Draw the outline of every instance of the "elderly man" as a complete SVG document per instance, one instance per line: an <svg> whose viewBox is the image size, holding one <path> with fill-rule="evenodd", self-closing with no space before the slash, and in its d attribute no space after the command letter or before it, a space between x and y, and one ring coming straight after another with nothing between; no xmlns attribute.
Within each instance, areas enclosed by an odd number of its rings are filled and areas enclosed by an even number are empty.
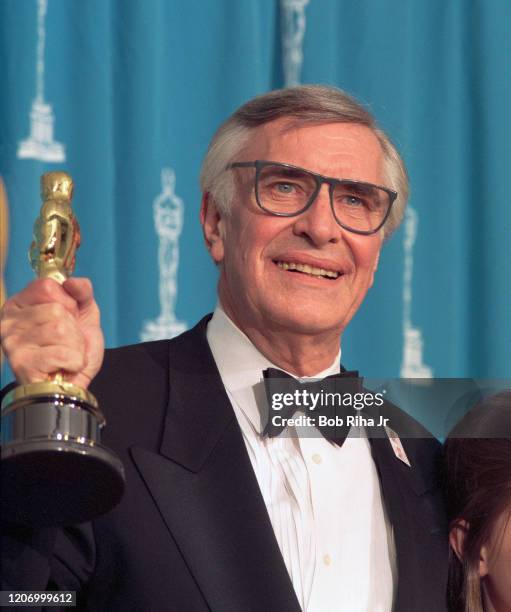
<svg viewBox="0 0 511 612"><path fill-rule="evenodd" d="M34 382L61 368L71 373L69 380L94 391L110 423L104 441L120 455L127 471L127 490L119 507L96 521L64 529L7 529L5 570L9 588L77 590L80 605L87 610L286 611L443 611L447 548L442 504L433 472L438 445L433 439L349 438L336 444L321 436L287 436L265 437L260 386L264 369L276 367L295 377L323 377L340 372L340 337L373 283L382 243L400 222L407 197L407 176L397 151L366 110L338 89L308 86L272 92L247 102L222 125L214 137L203 165L201 220L206 246L220 271L216 312L176 339L104 351L98 311L89 282L72 278L61 286L51 281L36 281L6 303L2 328L4 348L19 382Z"/></svg>

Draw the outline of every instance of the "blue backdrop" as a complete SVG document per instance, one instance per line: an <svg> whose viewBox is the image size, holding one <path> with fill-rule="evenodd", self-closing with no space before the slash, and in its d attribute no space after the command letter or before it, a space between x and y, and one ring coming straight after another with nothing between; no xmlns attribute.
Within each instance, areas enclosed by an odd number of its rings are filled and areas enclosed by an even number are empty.
<svg viewBox="0 0 511 612"><path fill-rule="evenodd" d="M294 82L335 84L366 102L402 151L412 179L411 212L402 228L384 248L376 283L343 339L343 362L370 376L426 376L509 377L511 373L511 208L509 194L511 159L510 1L506 0L281 0L0 0L0 169L5 185L9 243L4 273L8 295L18 291L33 277L26 258L34 218L40 209L39 175L51 169L66 169L75 179L74 207L81 224L83 240L76 273L93 278L108 346L133 343L162 331L192 325L215 305L216 272L203 245L198 221L200 195L197 177L207 144L218 124L240 104L256 94ZM164 292L177 287L177 299L165 302Z"/></svg>

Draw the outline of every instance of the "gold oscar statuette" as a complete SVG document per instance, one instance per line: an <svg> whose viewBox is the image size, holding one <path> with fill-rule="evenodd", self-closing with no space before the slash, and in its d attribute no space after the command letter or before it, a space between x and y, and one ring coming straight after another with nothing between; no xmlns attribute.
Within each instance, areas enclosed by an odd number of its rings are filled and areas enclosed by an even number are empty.
<svg viewBox="0 0 511 612"><path fill-rule="evenodd" d="M121 499L124 489L125 479L123 465L115 453L101 443L100 432L105 424L105 419L94 396L88 391L65 380L65 372L57 372L48 381L32 383L16 387L6 394L2 403L2 456L1 475L2 497L2 518L10 522L36 527L74 524L90 520L112 509ZM77 220L72 211L73 181L65 172L48 172L41 177L41 197L43 201L40 213L34 224L34 238L29 251L30 264L39 278L51 278L60 283L70 277L74 269L76 253L80 243L80 232Z"/></svg>

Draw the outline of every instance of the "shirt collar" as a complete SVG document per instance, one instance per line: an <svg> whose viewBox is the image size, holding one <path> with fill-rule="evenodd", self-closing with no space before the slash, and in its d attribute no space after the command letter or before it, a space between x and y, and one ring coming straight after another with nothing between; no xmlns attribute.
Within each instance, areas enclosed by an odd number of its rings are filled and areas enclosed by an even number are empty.
<svg viewBox="0 0 511 612"><path fill-rule="evenodd" d="M235 399L242 411L256 429L260 432L260 416L256 399L258 395L256 387L261 385L263 378L262 371L270 367L277 368L277 366L264 356L226 314L219 303L207 328L207 339L224 385L227 390ZM311 377L303 377L303 379L316 378L322 378L340 372L340 361L341 349L329 367Z"/></svg>

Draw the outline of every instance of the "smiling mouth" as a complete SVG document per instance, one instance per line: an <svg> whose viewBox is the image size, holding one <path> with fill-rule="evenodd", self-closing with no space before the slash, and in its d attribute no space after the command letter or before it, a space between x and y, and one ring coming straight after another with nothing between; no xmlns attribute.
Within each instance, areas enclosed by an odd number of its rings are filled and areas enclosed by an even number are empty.
<svg viewBox="0 0 511 612"><path fill-rule="evenodd" d="M324 269L304 264L292 262L274 261L275 264L280 268L286 271L301 273L316 277L323 278L330 280L336 280L341 274L337 271Z"/></svg>

